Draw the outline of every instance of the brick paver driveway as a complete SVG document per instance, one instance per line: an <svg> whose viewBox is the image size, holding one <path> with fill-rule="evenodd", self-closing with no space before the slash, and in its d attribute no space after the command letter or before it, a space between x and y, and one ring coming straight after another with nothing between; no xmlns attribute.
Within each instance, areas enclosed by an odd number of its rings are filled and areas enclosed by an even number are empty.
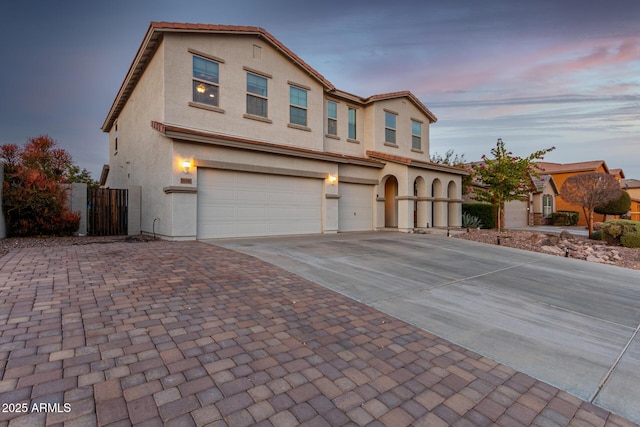
<svg viewBox="0 0 640 427"><path fill-rule="evenodd" d="M203 243L150 242L101 244L14 251L0 259L0 426L91 425L213 425L247 426L334 425L440 426L451 425L554 425L621 426L634 424L564 392L257 259Z"/></svg>

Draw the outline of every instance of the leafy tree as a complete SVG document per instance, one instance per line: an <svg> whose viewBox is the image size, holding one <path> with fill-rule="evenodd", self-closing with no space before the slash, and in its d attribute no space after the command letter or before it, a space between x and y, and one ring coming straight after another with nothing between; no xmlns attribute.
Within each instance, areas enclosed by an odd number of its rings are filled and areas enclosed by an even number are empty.
<svg viewBox="0 0 640 427"><path fill-rule="evenodd" d="M77 230L80 219L79 213L70 212L66 205L67 195L62 183L67 179L67 172L72 163L72 157L63 149L57 148L54 140L47 136L31 137L22 149L13 143L0 146L0 160L4 165L5 178L3 186L3 206L7 221L9 234L15 236L71 234Z"/></svg>
<svg viewBox="0 0 640 427"><path fill-rule="evenodd" d="M88 187L92 188L96 188L99 186L99 182L93 179L89 171L87 171L84 167L81 171L79 166L75 165L71 165L67 170L67 174L66 183L85 183Z"/></svg>
<svg viewBox="0 0 640 427"><path fill-rule="evenodd" d="M475 176L487 188L478 188L474 190L474 199L479 202L492 203L495 208L497 219L496 223L499 231L502 226L502 218L505 203L516 200L525 201L530 191L532 176L539 177L535 161L543 159L545 154L555 149L554 147L537 151L524 158L513 156L513 153L507 150L503 141L499 138L496 145L491 151L493 158L482 156L483 162L472 164L472 169Z"/></svg>
<svg viewBox="0 0 640 427"><path fill-rule="evenodd" d="M440 155L439 153L435 153L431 155L430 160L431 162L454 167L467 170L466 160L464 154L457 154L453 149L449 149L451 150L446 151L444 155ZM473 177L471 172L469 175L464 175L462 178L462 194L467 194L472 186Z"/></svg>
<svg viewBox="0 0 640 427"><path fill-rule="evenodd" d="M605 205L595 207L594 212L605 215L605 222L607 215L623 215L628 213L631 207L631 198L628 192L621 190L621 194L619 198L610 202Z"/></svg>
<svg viewBox="0 0 640 427"><path fill-rule="evenodd" d="M589 237L591 237L593 232L593 213L596 208L607 204L620 198L621 191L620 186L616 179L611 175L604 173L592 172L570 176L563 184L561 190L561 197L568 202L582 206L587 222Z"/></svg>

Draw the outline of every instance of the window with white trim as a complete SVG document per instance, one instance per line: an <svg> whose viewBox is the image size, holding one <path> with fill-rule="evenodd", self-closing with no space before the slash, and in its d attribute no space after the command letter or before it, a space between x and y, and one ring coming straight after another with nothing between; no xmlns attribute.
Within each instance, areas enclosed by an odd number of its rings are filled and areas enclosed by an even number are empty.
<svg viewBox="0 0 640 427"><path fill-rule="evenodd" d="M348 111L348 138L354 140L358 139L357 138L356 125L356 109L354 108L349 108Z"/></svg>
<svg viewBox="0 0 640 427"><path fill-rule="evenodd" d="M385 112L385 143L396 144L396 124L397 116L394 114L389 112Z"/></svg>
<svg viewBox="0 0 640 427"><path fill-rule="evenodd" d="M197 56L193 56L193 82L192 86L193 96L193 101L200 103L218 107L219 99L219 65L217 62L202 58Z"/></svg>
<svg viewBox="0 0 640 427"><path fill-rule="evenodd" d="M543 205L543 211L542 213L544 218L549 218L552 216L553 210L553 196L549 195L550 194L545 194L542 199Z"/></svg>
<svg viewBox="0 0 640 427"><path fill-rule="evenodd" d="M247 75L247 97L246 102L247 114L263 117L267 118L268 110L268 91L267 78L248 72Z"/></svg>
<svg viewBox="0 0 640 427"><path fill-rule="evenodd" d="M307 91L298 87L294 86L290 86L290 123L293 124L303 126L307 126Z"/></svg>
<svg viewBox="0 0 640 427"><path fill-rule="evenodd" d="M411 121L412 143L412 149L419 150L421 150L421 135L422 125L419 121L413 120Z"/></svg>
<svg viewBox="0 0 640 427"><path fill-rule="evenodd" d="M337 135L337 103L328 100L327 105L327 134L332 135Z"/></svg>

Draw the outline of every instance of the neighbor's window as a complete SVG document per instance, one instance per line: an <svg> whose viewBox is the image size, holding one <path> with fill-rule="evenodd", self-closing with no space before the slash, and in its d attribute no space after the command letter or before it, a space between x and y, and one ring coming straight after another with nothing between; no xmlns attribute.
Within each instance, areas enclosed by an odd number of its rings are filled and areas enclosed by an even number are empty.
<svg viewBox="0 0 640 427"><path fill-rule="evenodd" d="M389 112L385 112L385 142L393 144L396 144L396 122L397 116L394 114Z"/></svg>
<svg viewBox="0 0 640 427"><path fill-rule="evenodd" d="M193 101L218 107L219 93L219 63L195 56L193 56Z"/></svg>
<svg viewBox="0 0 640 427"><path fill-rule="evenodd" d="M356 126L356 109L352 108L348 108L348 138L353 140L357 139Z"/></svg>
<svg viewBox="0 0 640 427"><path fill-rule="evenodd" d="M422 124L416 120L412 120L411 122L412 126L412 149L421 150L421 134Z"/></svg>
<svg viewBox="0 0 640 427"><path fill-rule="evenodd" d="M545 218L549 218L552 216L553 208L553 196L546 194L548 195L543 195L543 217Z"/></svg>
<svg viewBox="0 0 640 427"><path fill-rule="evenodd" d="M327 133L330 135L337 135L337 104L331 101L327 101Z"/></svg>
<svg viewBox="0 0 640 427"><path fill-rule="evenodd" d="M247 114L249 114L263 117L267 117L267 98L268 94L267 87L267 78L250 73L247 73Z"/></svg>
<svg viewBox="0 0 640 427"><path fill-rule="evenodd" d="M290 86L290 123L303 126L307 126L307 91L303 89L294 86Z"/></svg>

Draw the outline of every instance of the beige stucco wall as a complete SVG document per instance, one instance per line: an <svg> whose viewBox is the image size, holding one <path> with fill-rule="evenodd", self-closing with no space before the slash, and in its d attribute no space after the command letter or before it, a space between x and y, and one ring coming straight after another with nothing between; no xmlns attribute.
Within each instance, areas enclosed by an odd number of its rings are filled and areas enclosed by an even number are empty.
<svg viewBox="0 0 640 427"><path fill-rule="evenodd" d="M360 157L365 157L365 147L362 141L365 127L364 109L354 103L332 97L325 99L323 114L324 128L325 135L324 138L324 150L330 152ZM328 126L327 115L327 102L331 101L337 103L337 136L327 135ZM348 139L348 109L353 107L356 111L356 139Z"/></svg>
<svg viewBox="0 0 640 427"><path fill-rule="evenodd" d="M321 151L323 147L324 123L324 90L318 81L277 51L269 44L257 38L229 35L216 35L176 34L166 34L164 41L167 59L165 72L166 90L166 123L172 124L279 144L301 147ZM192 106L192 59L194 55L189 49L224 60L219 66L219 108L224 112L218 112ZM269 75L268 82L268 119L272 123L246 118L246 102L247 72L244 67ZM290 82L307 88L307 130L289 127L289 110ZM261 53L259 58L254 57L254 46L258 46Z"/></svg>
<svg viewBox="0 0 640 427"><path fill-rule="evenodd" d="M172 159L171 140L163 136L151 127L151 121L164 121L164 99L165 87L164 70L165 46L162 42L116 121L117 126L118 150L115 149L116 125L111 128L109 136L110 169L106 186L113 188L127 188L134 186L141 186L141 231L150 233L154 231L160 235L172 235L172 209L171 199L162 191L164 187L171 185L172 179L171 169Z"/></svg>
<svg viewBox="0 0 640 427"><path fill-rule="evenodd" d="M429 162L429 127L430 123L428 117L406 98L395 98L397 99L381 100L367 106L365 114L366 120L365 140L364 142L366 150L371 150L422 161ZM387 111L397 114L396 125L396 146L392 146L385 142L385 115ZM412 119L422 122L421 151L412 150L412 142L411 123Z"/></svg>

